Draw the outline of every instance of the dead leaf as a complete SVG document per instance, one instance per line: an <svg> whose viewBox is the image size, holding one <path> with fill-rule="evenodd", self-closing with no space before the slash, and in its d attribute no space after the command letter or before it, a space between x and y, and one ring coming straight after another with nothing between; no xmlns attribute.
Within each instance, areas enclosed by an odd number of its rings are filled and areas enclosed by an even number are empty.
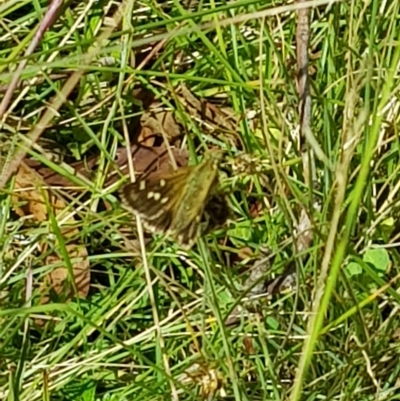
<svg viewBox="0 0 400 401"><path fill-rule="evenodd" d="M155 136L152 130L148 127L144 126L141 130L138 139L138 143L143 146L150 147L152 147L154 145L156 137Z"/></svg>
<svg viewBox="0 0 400 401"><path fill-rule="evenodd" d="M137 101L141 102L141 107L143 110L147 110L153 102L155 97L155 96L154 92L147 88L143 86L139 86L132 90L132 95L136 100ZM137 111L136 108L132 111Z"/></svg>
<svg viewBox="0 0 400 401"><path fill-rule="evenodd" d="M131 154L129 154L127 149L122 147L117 150L116 163L120 171L124 175L128 175L128 157L131 157L134 165L134 172L140 174L147 173L155 169L155 161L168 151L165 146L157 147L151 147L132 145L129 150Z"/></svg>
<svg viewBox="0 0 400 401"><path fill-rule="evenodd" d="M312 227L312 223L305 209L301 209L299 222L296 231L297 236L296 241L297 248L298 252L302 252L310 247L313 237Z"/></svg>
<svg viewBox="0 0 400 401"><path fill-rule="evenodd" d="M263 209L263 205L261 202L257 201L252 204L251 204L250 208L249 213L252 218L255 218L259 216Z"/></svg>
<svg viewBox="0 0 400 401"><path fill-rule="evenodd" d="M170 168L171 164L169 155L165 145L157 147L152 147L132 145L130 151L134 166L134 170L138 175ZM32 159L26 159L24 162L27 167L36 172L45 183L50 186L57 186L66 187L73 186L75 190L80 190L74 183L67 178L42 165L38 162ZM107 177L106 186L110 186L120 179L121 175L128 176L128 150L124 147L117 149L117 154L115 164L115 170L110 172ZM80 175L88 179L93 173L98 161L98 157L92 157L82 162L72 163L70 166L76 171L76 175ZM175 159L178 167L187 165L188 161L188 154L186 150L182 150L172 147L171 152Z"/></svg>
<svg viewBox="0 0 400 401"><path fill-rule="evenodd" d="M223 130L221 131L236 133L238 129L238 120L233 109L229 107L218 107L204 99L199 100L184 84L181 84L180 89L181 96L180 97L181 102L189 112L191 116L199 121L203 121L204 123L202 127L209 131Z"/></svg>
<svg viewBox="0 0 400 401"><path fill-rule="evenodd" d="M42 177L24 163L22 163L17 173L15 181L15 190L12 196L12 205L14 210L20 217L25 216L29 216L35 221L41 222L49 220L48 207L51 207L55 216L58 216L66 207L65 201L46 189ZM88 260L88 254L86 248L81 245L72 243L67 245L67 249L70 259L79 259L72 264L74 278L78 296L86 297L90 286L90 266ZM49 273L41 285L41 304L46 303L49 299L49 294L52 290L57 294L61 293L63 289L67 291L67 300L74 296L73 287L65 288L68 275L68 270L66 266L62 266ZM71 217L61 228L61 233L66 239L79 234L78 228L74 227L75 220ZM60 257L54 253L46 258L46 264L53 264L60 261ZM46 249L47 243L41 243L38 249Z"/></svg>
<svg viewBox="0 0 400 401"><path fill-rule="evenodd" d="M169 171L174 167L170 159L170 155L164 144L162 146L150 148L134 146L132 153L132 158L134 166L134 170L137 177L139 177L144 174L160 173ZM186 166L188 164L189 156L187 150L182 150L172 147L171 149L171 153L178 167ZM129 175L128 166L128 157L127 152L122 150L117 157L117 163L120 168L120 174L127 176ZM117 180L120 177L112 177L107 181L107 185L109 185Z"/></svg>
<svg viewBox="0 0 400 401"><path fill-rule="evenodd" d="M253 249L249 247L241 247L243 248L239 249L237 254L239 258L241 260L249 258L253 256Z"/></svg>
<svg viewBox="0 0 400 401"><path fill-rule="evenodd" d="M44 282L41 302L42 304L47 303L49 299L48 293L53 290L57 295L64 294L67 299L77 296L83 298L87 297L90 285L90 269L87 250L84 246L80 246L75 244L68 244L66 247L69 256L71 260L78 259L72 263L75 286L68 279L69 274L67 266L64 266L57 268L47 275ZM57 254L52 254L46 258L46 264L56 264L58 263L63 259ZM76 289L77 293L75 295L75 287Z"/></svg>
<svg viewBox="0 0 400 401"><path fill-rule="evenodd" d="M153 135L162 137L166 139L171 143L173 142L182 135L182 131L176 120L172 111L163 109L157 104L152 106L149 110L144 112L140 120L142 127L146 127L152 131Z"/></svg>
<svg viewBox="0 0 400 401"><path fill-rule="evenodd" d="M35 160L31 159L25 159L24 161L25 165L35 171L43 180L47 185L52 186L56 186L67 187L71 186L76 187L76 184L67 178L52 170L52 169L42 165L41 163ZM76 175L80 175L85 178L89 178L98 160L98 157L90 157L87 160L69 164L75 171Z"/></svg>
<svg viewBox="0 0 400 401"><path fill-rule="evenodd" d="M12 204L16 213L21 217L28 215L33 215L33 218L39 222L47 220L47 209L43 197L43 193L40 192L40 178L35 175L32 170L22 163L17 173L14 190L12 198Z"/></svg>
<svg viewBox="0 0 400 401"><path fill-rule="evenodd" d="M176 148L172 148L171 153L174 159L175 163L178 168L183 167L188 165L189 155L187 151L183 149L181 150ZM157 162L157 167L156 172L165 172L169 171L173 168L173 164L171 161L170 155L166 152L162 155L161 155Z"/></svg>
<svg viewBox="0 0 400 401"><path fill-rule="evenodd" d="M249 335L246 335L243 339L243 345L245 350L247 354L252 355L256 354L255 353L255 350L253 342L253 338Z"/></svg>

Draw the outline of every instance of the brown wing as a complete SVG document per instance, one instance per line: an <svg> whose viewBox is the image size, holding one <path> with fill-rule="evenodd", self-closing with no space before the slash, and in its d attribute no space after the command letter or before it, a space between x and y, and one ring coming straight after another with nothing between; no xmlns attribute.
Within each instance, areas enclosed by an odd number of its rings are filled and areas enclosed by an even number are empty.
<svg viewBox="0 0 400 401"><path fill-rule="evenodd" d="M184 194L183 186L187 185L187 177L193 167L185 167L166 175L153 174L146 178L133 183L128 184L123 187L120 192L122 202L134 213L141 217L146 227L152 231L161 233L167 232L173 220L175 211L179 205Z"/></svg>
<svg viewBox="0 0 400 401"><path fill-rule="evenodd" d="M154 232L165 233L171 236L178 242L187 247L191 247L198 232L199 224L204 207L207 202L210 192L216 180L219 158L209 154L199 165L182 168L167 175L152 175L133 184L129 184L122 188L121 197L126 206L142 218L145 227Z"/></svg>

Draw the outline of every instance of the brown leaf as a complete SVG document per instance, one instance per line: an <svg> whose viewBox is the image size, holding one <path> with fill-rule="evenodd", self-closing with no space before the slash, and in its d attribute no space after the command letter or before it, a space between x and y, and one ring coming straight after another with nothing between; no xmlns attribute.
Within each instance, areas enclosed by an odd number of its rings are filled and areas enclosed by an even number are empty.
<svg viewBox="0 0 400 401"><path fill-rule="evenodd" d="M132 145L130 149L131 155L133 161L135 173L140 174L147 173L164 169L166 162L170 167L170 159L165 145L157 147L152 147ZM27 158L24 162L27 167L36 172L45 183L50 186L77 186L67 178L42 165L37 161ZM106 183L107 187L120 179L121 175L128 175L128 153L126 148L122 147L117 150L117 153L114 171L110 171ZM93 173L99 157L92 157L83 162L77 162L70 165L76 172L76 175L80 175L89 179ZM180 150L173 147L171 150L178 166L183 166L187 165L188 159L188 153L184 150Z"/></svg>
<svg viewBox="0 0 400 401"><path fill-rule="evenodd" d="M12 198L12 204L16 213L21 217L29 215L33 215L33 219L40 222L48 220L46 204L43 197L47 195L46 191L41 191L43 183L40 177L37 174L22 162L17 172L14 190Z"/></svg>
<svg viewBox="0 0 400 401"><path fill-rule="evenodd" d="M48 207L51 207L55 216L59 215L66 207L65 201L44 188L44 183L42 177L22 162L17 173L15 183L15 190L12 197L12 205L17 214L22 217L23 216L31 215L32 219L39 222L49 221ZM89 290L90 282L90 268L87 256L87 251L84 246L76 244L68 244L67 249L70 259L79 258L79 261L73 263L73 278L75 282L78 296L86 297ZM41 285L42 291L41 304L48 302L49 296L49 292L53 291L57 294L61 293L64 288L67 299L74 296L73 287L65 287L66 279L68 276L68 269L65 267L60 267L49 273L45 279L45 283ZM69 238L78 234L78 229L74 227L75 220L71 217L61 228L61 233L65 238ZM54 264L61 260L57 254L49 255L46 260L47 264ZM40 248L46 249L46 243L42 243Z"/></svg>
<svg viewBox="0 0 400 401"><path fill-rule="evenodd" d="M189 155L187 151L183 149L181 150L176 148L172 148L171 151L173 157L177 167L183 167L188 165ZM166 151L165 153L161 155L157 162L157 167L156 172L166 172L172 169L173 165L171 161L170 156Z"/></svg>
<svg viewBox="0 0 400 401"><path fill-rule="evenodd" d="M153 106L149 111L145 111L142 116L140 121L142 127L146 127L152 131L153 135L157 136L164 137L170 142L174 142L174 140L182 135L180 127L175 119L174 115L171 111L158 108Z"/></svg>
<svg viewBox="0 0 400 401"><path fill-rule="evenodd" d="M250 208L249 212L251 217L254 218L258 217L261 212L262 212L263 208L263 206L261 202L257 201L250 206Z"/></svg>
<svg viewBox="0 0 400 401"><path fill-rule="evenodd" d="M253 249L249 247L241 247L243 248L239 249L237 254L239 258L239 259L244 260L242 259L251 258L249 257L253 256Z"/></svg>
<svg viewBox="0 0 400 401"><path fill-rule="evenodd" d="M247 354L252 355L256 354L255 353L255 349L254 346L253 339L250 335L246 335L243 339L243 345L245 350Z"/></svg>
<svg viewBox="0 0 400 401"><path fill-rule="evenodd" d="M66 248L71 261L74 259L79 259L72 263L73 273L73 279L75 283L77 293L76 295L74 286L70 280L67 280L69 275L67 266L57 268L51 272L45 277L44 284L42 287L42 296L41 303L43 304L48 302L49 298L49 292L54 291L57 295L64 294L67 300L75 296L85 298L89 292L90 284L90 268L87 251L85 247L77 244L67 244ZM56 264L63 260L58 254L52 254L46 258L46 264Z"/></svg>
<svg viewBox="0 0 400 401"><path fill-rule="evenodd" d="M156 137L155 136L152 130L148 127L144 126L141 130L138 139L138 143L143 146L150 147L152 147L154 145Z"/></svg>
<svg viewBox="0 0 400 401"><path fill-rule="evenodd" d="M133 88L132 95L137 101L141 102L141 105L142 109L147 110L153 102L155 97L155 96L154 92L143 86L139 86L134 89Z"/></svg>
<svg viewBox="0 0 400 401"><path fill-rule="evenodd" d="M198 120L208 122L201 128L207 128L210 132L209 125L213 126L212 131L218 130L236 132L238 127L238 120L233 109L228 107L219 107L203 99L199 100L184 84L181 84L180 89L181 94L180 99L182 103L189 112L191 116L195 117Z"/></svg>
<svg viewBox="0 0 400 401"><path fill-rule="evenodd" d="M52 186L59 186L63 187L72 186L76 187L76 184L67 178L52 170L51 168L44 166L39 162L35 160L31 159L25 159L24 162L27 166L36 171L46 183L47 185ZM90 175L98 161L98 157L91 157L86 160L73 163L70 166L76 171L76 175L78 174L84 177L89 179Z"/></svg>
<svg viewBox="0 0 400 401"><path fill-rule="evenodd" d="M128 157L132 157L135 173L141 173L148 172L148 169L150 169L154 163L162 154L166 153L166 149L164 146L160 147L151 147L132 145L130 149L130 156L126 148L122 148L122 147L117 150L116 163L120 170L124 174L128 174Z"/></svg>
<svg viewBox="0 0 400 401"><path fill-rule="evenodd" d="M135 174L139 176L144 174L148 174L156 172L165 172L172 169L173 165L170 160L170 156L164 144L162 146L150 148L146 147L133 146L132 157ZM180 150L174 147L170 149L173 156L178 167L186 166L188 163L189 157L186 150ZM126 150L122 148L117 157L117 163L120 168L120 174L127 176L129 175L128 166L128 156ZM120 177L113 176L107 182L107 186L114 182Z"/></svg>

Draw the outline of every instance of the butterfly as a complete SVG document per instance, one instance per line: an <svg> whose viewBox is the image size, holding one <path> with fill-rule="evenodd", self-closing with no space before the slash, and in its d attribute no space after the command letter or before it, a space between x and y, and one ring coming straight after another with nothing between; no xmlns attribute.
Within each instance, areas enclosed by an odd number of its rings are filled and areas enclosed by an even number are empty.
<svg viewBox="0 0 400 401"><path fill-rule="evenodd" d="M225 214L228 207L224 203L223 197L215 192L218 181L218 171L222 156L222 152L208 152L198 165L182 167L172 172L160 174L155 174L124 186L120 193L122 201L135 215L140 216L144 226L149 231L168 235L185 248L191 248L200 230L200 225L204 210L209 205L210 209L222 209ZM216 203L224 206L216 208Z"/></svg>

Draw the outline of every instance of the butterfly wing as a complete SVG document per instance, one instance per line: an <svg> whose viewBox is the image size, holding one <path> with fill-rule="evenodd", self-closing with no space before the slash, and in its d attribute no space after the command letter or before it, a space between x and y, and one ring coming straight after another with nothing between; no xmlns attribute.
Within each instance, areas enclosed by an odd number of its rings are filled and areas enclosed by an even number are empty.
<svg viewBox="0 0 400 401"><path fill-rule="evenodd" d="M186 247L191 247L196 236L203 211L217 178L218 165L220 158L213 155L206 158L199 165L181 168L169 174L153 175L134 183L129 184L122 188L121 197L125 205L137 215L141 217L146 228L151 231L171 235L177 242Z"/></svg>
<svg viewBox="0 0 400 401"><path fill-rule="evenodd" d="M189 182L176 211L176 217L173 221L170 227L170 235L177 239L178 243L185 244L190 247L196 237L204 208L208 201L210 193L217 179L217 166L212 159L207 159L202 163L194 167L188 179Z"/></svg>
<svg viewBox="0 0 400 401"><path fill-rule="evenodd" d="M140 216L146 228L151 231L161 233L169 231L172 221L173 223L174 214L181 200L182 188L186 183L187 174L190 174L191 167L185 167L167 175L153 174L148 177L126 185L122 189L120 193L122 202L135 214Z"/></svg>

